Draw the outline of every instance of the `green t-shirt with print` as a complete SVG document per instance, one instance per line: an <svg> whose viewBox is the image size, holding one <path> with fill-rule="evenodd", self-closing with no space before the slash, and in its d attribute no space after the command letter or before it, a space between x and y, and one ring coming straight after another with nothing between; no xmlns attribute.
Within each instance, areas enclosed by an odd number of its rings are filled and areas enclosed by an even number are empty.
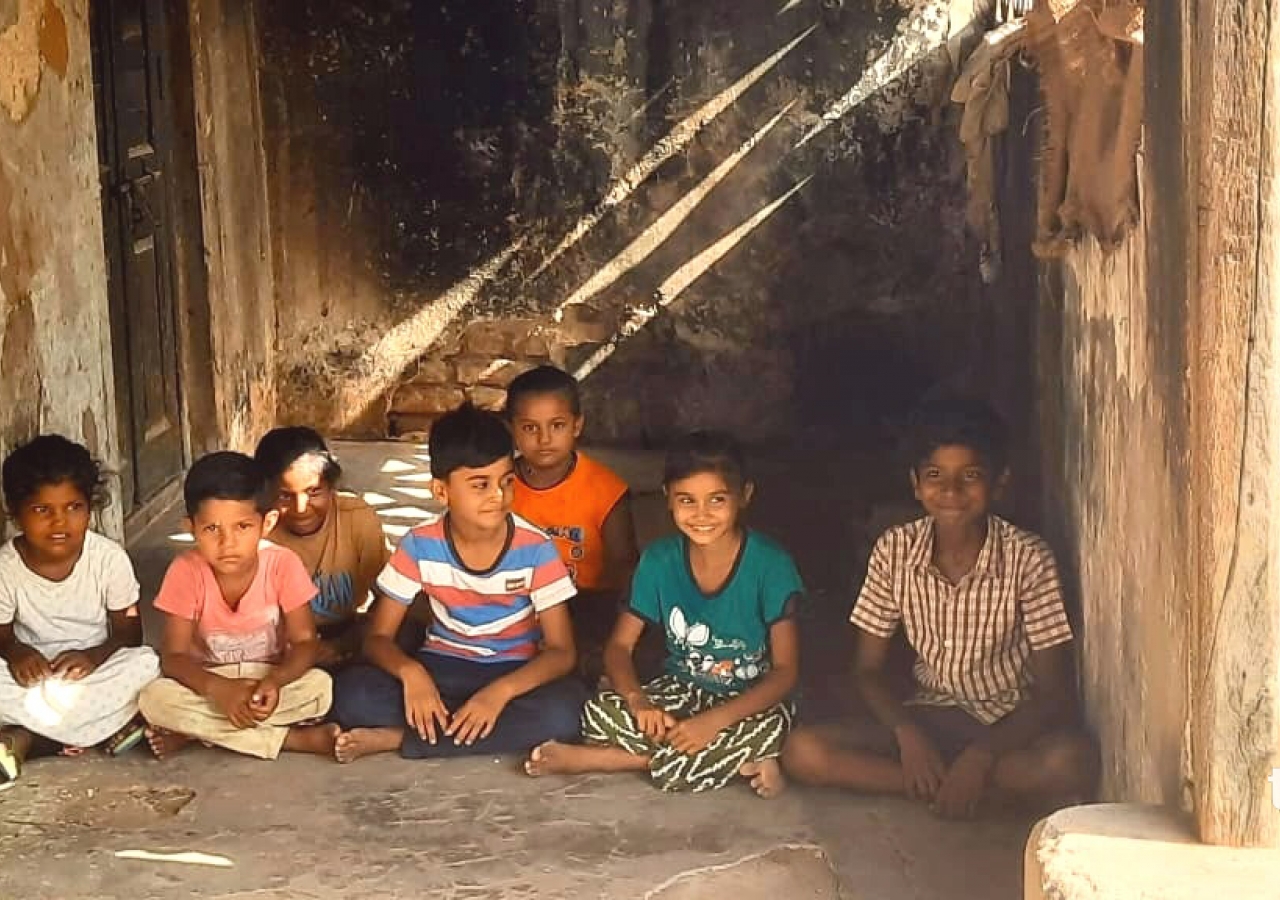
<svg viewBox="0 0 1280 900"><path fill-rule="evenodd" d="M687 540L681 533L660 539L646 548L633 577L630 608L636 616L665 629L667 650L666 672L719 695L743 692L766 673L770 666L769 628L790 614L791 601L804 590L792 557L775 542L753 531L747 531L732 571L724 586L714 594L704 593L696 583L689 560Z"/></svg>

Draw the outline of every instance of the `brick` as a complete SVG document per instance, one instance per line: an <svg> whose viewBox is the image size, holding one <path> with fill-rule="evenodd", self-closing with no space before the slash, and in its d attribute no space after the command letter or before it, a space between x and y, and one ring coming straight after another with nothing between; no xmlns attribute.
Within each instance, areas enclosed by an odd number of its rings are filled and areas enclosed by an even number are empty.
<svg viewBox="0 0 1280 900"><path fill-rule="evenodd" d="M511 339L506 326L500 321L479 321L468 326L463 336L463 346L468 354L493 357L506 354Z"/></svg>
<svg viewBox="0 0 1280 900"><path fill-rule="evenodd" d="M506 390L481 385L469 388L466 393L468 399L476 406L480 408L495 411L501 411L505 404Z"/></svg>
<svg viewBox="0 0 1280 900"><path fill-rule="evenodd" d="M517 340L513 346L513 355L526 358L545 359L550 357L550 350L546 338L540 334L529 334Z"/></svg>
<svg viewBox="0 0 1280 900"><path fill-rule="evenodd" d="M424 357L418 361L416 372L412 379L414 383L433 384L451 384L457 379L453 363L437 356Z"/></svg>
<svg viewBox="0 0 1280 900"><path fill-rule="evenodd" d="M614 324L608 321L597 311L585 305L575 304L564 309L563 318L555 327L555 336L559 343L569 346L577 346L585 344L600 344L605 342L613 335L615 328Z"/></svg>
<svg viewBox="0 0 1280 900"><path fill-rule="evenodd" d="M390 413L428 415L436 415L454 408L462 403L465 398L463 391L455 385L427 385L410 382L397 388L392 397L390 408Z"/></svg>

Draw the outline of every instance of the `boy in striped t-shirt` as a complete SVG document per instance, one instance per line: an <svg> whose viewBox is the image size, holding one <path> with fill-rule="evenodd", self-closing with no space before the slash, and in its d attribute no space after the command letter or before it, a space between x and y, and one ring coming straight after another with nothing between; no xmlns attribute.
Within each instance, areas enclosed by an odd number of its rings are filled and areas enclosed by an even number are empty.
<svg viewBox="0 0 1280 900"><path fill-rule="evenodd" d="M429 440L434 494L449 508L442 520L416 528L407 533L376 582L376 599L364 645L365 656L374 664L352 667L336 677L332 716L343 728L334 748L339 763L374 753L397 751L405 758L525 752L547 740L575 740L586 695L580 684L564 677L574 668L576 654L566 601L576 593L567 570L548 536L510 512L514 477L512 437L500 417L465 405L435 422ZM412 603L421 593L431 609L431 619L424 645L412 656L399 649L394 638Z"/></svg>
<svg viewBox="0 0 1280 900"><path fill-rule="evenodd" d="M986 404L960 397L938 397L916 413L910 479L926 517L887 531L876 543L851 620L859 631L856 665L859 693L875 719L854 728L802 728L791 733L782 756L784 769L799 780L869 792L906 793L948 818L969 817L991 799L1058 803L1074 801L1091 791L1097 770L1096 749L1078 726L1072 680L1072 638L1053 555L1042 539L990 513L1008 477L1003 423ZM914 695L905 702L892 691L885 672L891 638L900 627L916 655Z"/></svg>

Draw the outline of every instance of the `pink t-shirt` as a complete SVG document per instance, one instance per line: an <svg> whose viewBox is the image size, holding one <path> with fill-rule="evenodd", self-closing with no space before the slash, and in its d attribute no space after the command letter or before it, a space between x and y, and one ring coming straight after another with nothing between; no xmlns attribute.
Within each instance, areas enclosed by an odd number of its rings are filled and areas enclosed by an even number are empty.
<svg viewBox="0 0 1280 900"><path fill-rule="evenodd" d="M234 611L226 604L211 566L194 550L182 554L170 565L154 605L163 612L195 622L199 649L205 663L212 666L245 662L276 662L284 646L284 614L310 603L318 591L302 562L293 551L264 542L259 546L257 571L251 584Z"/></svg>

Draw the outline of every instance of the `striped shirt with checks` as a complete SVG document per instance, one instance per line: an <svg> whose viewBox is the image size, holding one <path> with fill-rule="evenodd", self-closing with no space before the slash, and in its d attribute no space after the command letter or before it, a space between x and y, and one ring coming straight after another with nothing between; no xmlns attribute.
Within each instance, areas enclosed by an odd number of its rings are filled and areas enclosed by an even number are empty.
<svg viewBox="0 0 1280 900"><path fill-rule="evenodd" d="M938 571L932 561L934 528L929 517L887 530L876 543L869 564L867 576L850 618L853 624L874 635L889 638L901 624L917 657L914 673L918 688L913 704L961 707L983 723L992 724L1013 710L1023 698L1030 680L1028 661L1032 651L1045 649L1073 639L1064 607L1060 582L1052 552L1041 538L992 515L989 519L988 537L972 571L955 586Z"/></svg>

